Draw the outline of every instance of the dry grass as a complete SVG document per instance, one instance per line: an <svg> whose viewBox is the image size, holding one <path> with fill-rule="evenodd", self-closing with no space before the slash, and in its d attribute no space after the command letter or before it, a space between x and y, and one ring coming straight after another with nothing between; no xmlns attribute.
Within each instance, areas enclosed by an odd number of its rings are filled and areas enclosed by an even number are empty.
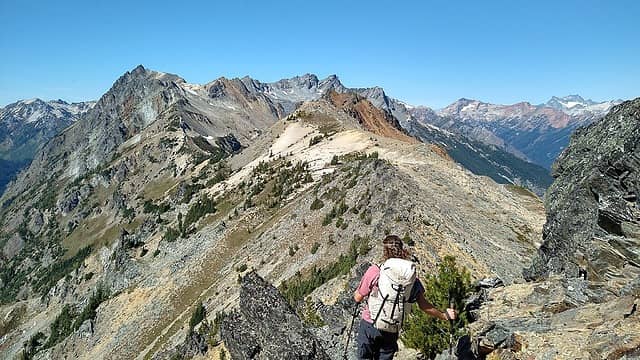
<svg viewBox="0 0 640 360"><path fill-rule="evenodd" d="M166 178L161 180L151 182L144 187L143 191L143 195L145 199L158 200L156 199L164 198L166 192L170 189L177 185L179 181L176 179L170 178Z"/></svg>
<svg viewBox="0 0 640 360"><path fill-rule="evenodd" d="M506 187L506 189L513 193L518 195L527 196L535 199L540 200L538 196L534 193L527 189L521 186L509 184L508 184L504 186Z"/></svg>
<svg viewBox="0 0 640 360"><path fill-rule="evenodd" d="M114 240L113 235L117 237L117 233L114 232L112 228L107 226L108 220L109 219L107 215L101 215L88 218L82 221L74 231L62 241L62 245L67 251L64 256L65 260L75 255L80 249L90 245L96 244L99 239L102 243Z"/></svg>

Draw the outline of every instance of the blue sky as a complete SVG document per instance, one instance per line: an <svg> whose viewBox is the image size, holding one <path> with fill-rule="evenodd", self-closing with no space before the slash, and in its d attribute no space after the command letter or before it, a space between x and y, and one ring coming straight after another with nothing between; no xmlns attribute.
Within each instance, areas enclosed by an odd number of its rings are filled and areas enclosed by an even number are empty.
<svg viewBox="0 0 640 360"><path fill-rule="evenodd" d="M640 97L640 1L489 1L308 1L62 1L0 0L0 107L19 99L35 97L75 101L99 98L120 75L140 64L152 69L178 74L189 82L206 83L220 76L233 77L248 75L264 82L310 72L322 77L336 73L348 87L382 86L390 95L413 104L441 107L463 97L499 103L511 103L524 100L539 104L553 95L579 94L597 100Z"/></svg>

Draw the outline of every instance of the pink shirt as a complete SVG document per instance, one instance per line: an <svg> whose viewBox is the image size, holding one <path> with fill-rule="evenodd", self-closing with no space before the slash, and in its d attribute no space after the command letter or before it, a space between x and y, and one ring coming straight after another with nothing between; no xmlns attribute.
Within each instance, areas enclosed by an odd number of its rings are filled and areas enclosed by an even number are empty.
<svg viewBox="0 0 640 360"><path fill-rule="evenodd" d="M357 289L358 293L363 297L367 297L371 292L378 291L377 285L380 273L380 268L376 265L371 265L367 270L363 276ZM411 294L409 301L411 303L416 302L418 294L424 293L424 288L419 279L416 279ZM367 302L365 300L365 305L362 314L362 319L370 323L373 323Z"/></svg>

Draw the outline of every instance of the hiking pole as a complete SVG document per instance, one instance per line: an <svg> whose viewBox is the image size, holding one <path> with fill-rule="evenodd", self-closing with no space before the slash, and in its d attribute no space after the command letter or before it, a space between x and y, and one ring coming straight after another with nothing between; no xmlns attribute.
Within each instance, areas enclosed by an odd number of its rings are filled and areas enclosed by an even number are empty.
<svg viewBox="0 0 640 360"><path fill-rule="evenodd" d="M452 355L453 342L454 334L454 321L448 314L448 309L447 311L447 316L449 319L449 348L449 357L453 356ZM453 300L451 296L451 291L449 291L449 308L454 309L454 304Z"/></svg>
<svg viewBox="0 0 640 360"><path fill-rule="evenodd" d="M356 318L358 314L359 305L360 304L356 302L354 308L350 327L347 333L347 338L343 354L343 359L347 359L347 355L349 340L350 342L351 333L353 330L353 326Z"/></svg>

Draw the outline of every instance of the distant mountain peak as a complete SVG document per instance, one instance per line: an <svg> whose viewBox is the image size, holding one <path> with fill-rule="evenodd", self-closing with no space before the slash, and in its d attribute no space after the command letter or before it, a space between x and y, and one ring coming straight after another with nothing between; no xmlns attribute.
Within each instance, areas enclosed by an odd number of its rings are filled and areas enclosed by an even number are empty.
<svg viewBox="0 0 640 360"><path fill-rule="evenodd" d="M554 96L546 103L542 105L546 105L569 104L568 106L569 108L579 104L582 105L588 105L595 104L595 102L591 100L586 100L581 96L577 94L569 95L560 97L558 96Z"/></svg>
<svg viewBox="0 0 640 360"><path fill-rule="evenodd" d="M605 114L612 106L622 102L619 100L597 102L590 99L585 99L581 96L576 94L563 96L562 97L554 96L548 101L540 106L550 107L564 112L570 115L578 115L591 113L596 114Z"/></svg>
<svg viewBox="0 0 640 360"><path fill-rule="evenodd" d="M137 65L132 71L133 72L146 72L146 68L141 64Z"/></svg>
<svg viewBox="0 0 640 360"><path fill-rule="evenodd" d="M465 105L473 103L478 103L482 104L486 102L484 102L476 99L467 98L463 97L455 101L452 105L455 104L463 104Z"/></svg>
<svg viewBox="0 0 640 360"><path fill-rule="evenodd" d="M574 95L568 95L560 97L556 96L553 96L552 99L568 101L574 101L585 102L585 99L581 96L577 94L572 94Z"/></svg>
<svg viewBox="0 0 640 360"><path fill-rule="evenodd" d="M42 102L44 101L38 98L30 98L32 99L27 99L16 102L18 103L22 103L26 105L28 105L34 103Z"/></svg>

